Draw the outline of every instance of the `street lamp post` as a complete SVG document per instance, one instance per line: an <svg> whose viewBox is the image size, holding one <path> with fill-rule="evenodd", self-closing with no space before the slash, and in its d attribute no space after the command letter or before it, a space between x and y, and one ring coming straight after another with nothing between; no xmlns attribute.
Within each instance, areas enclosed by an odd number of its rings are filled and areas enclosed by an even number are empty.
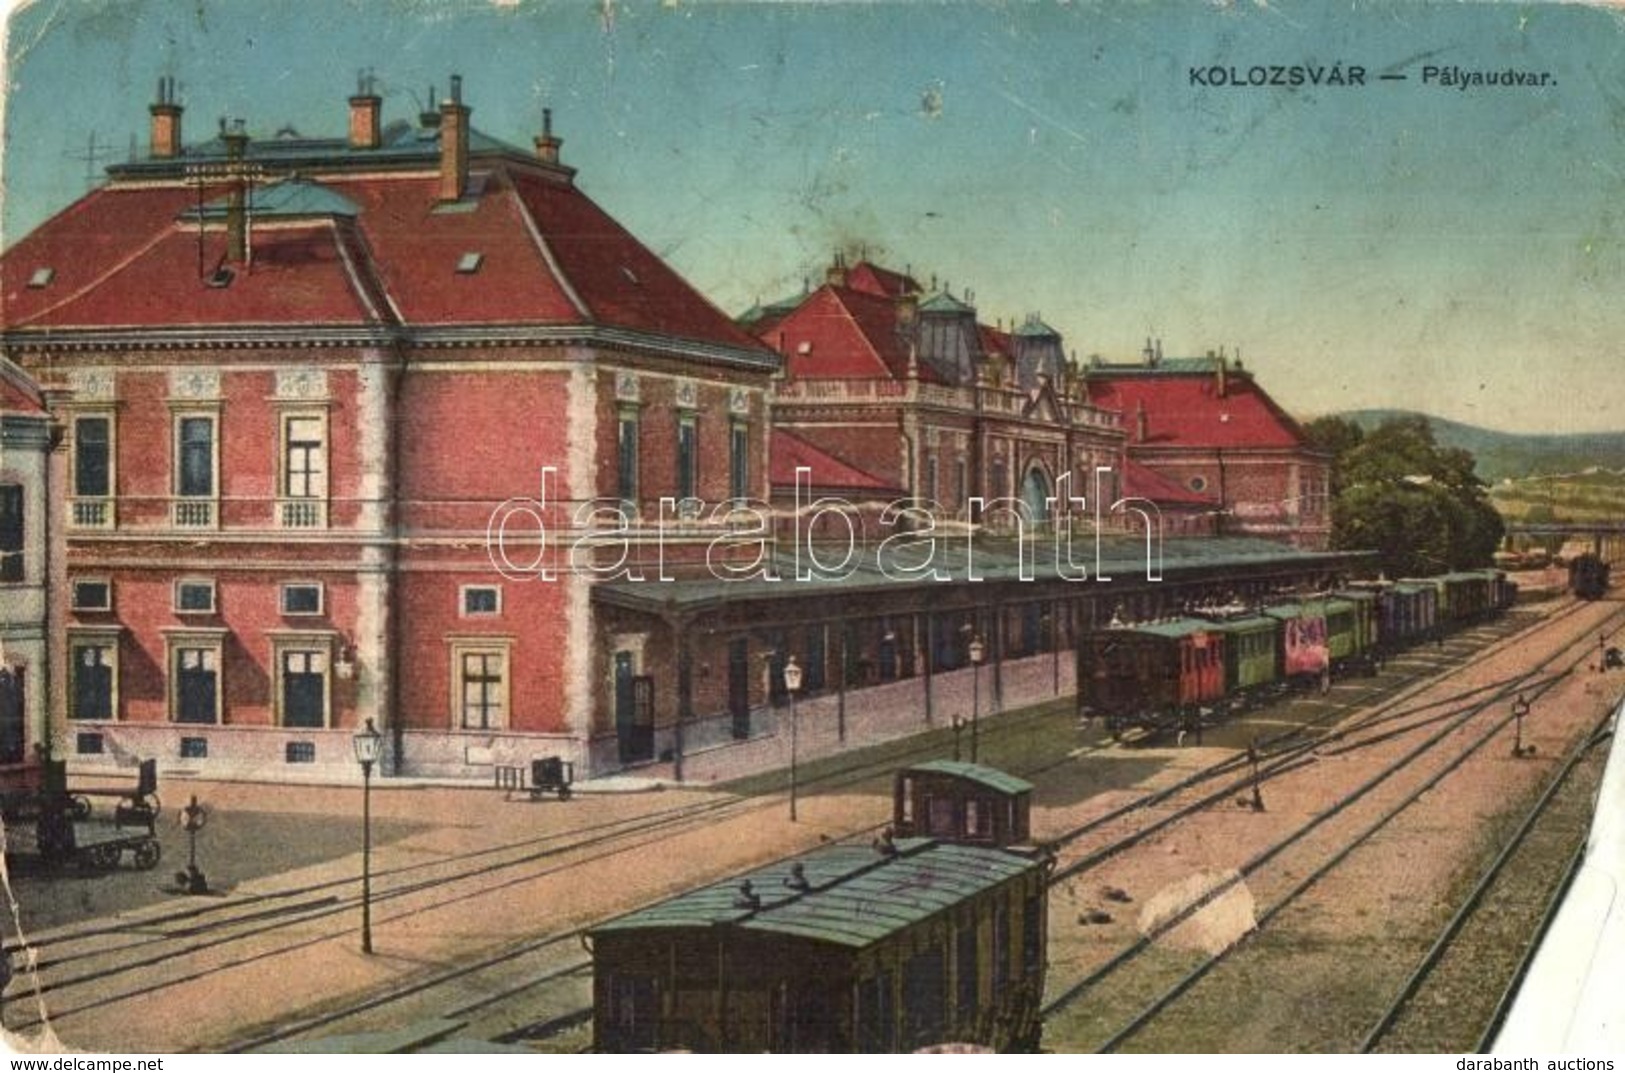
<svg viewBox="0 0 1625 1073"><path fill-rule="evenodd" d="M790 793L789 798L790 818L792 822L797 822L797 804L798 724L796 706L797 695L802 685L803 672L792 653L788 658L783 670L784 683L790 699L791 748L790 763Z"/></svg>
<svg viewBox="0 0 1625 1073"><path fill-rule="evenodd" d="M985 654L985 646L980 636L972 636L969 646L969 656L973 666L973 708L971 724L971 762L978 763L979 721L979 708L980 696L979 677L980 667Z"/></svg>
<svg viewBox="0 0 1625 1073"><path fill-rule="evenodd" d="M363 796L363 867L362 916L362 953L373 954L370 911L370 778L373 765L379 759L382 736L374 727L373 720L368 718L363 729L355 733L352 739L355 757L362 767L364 783Z"/></svg>

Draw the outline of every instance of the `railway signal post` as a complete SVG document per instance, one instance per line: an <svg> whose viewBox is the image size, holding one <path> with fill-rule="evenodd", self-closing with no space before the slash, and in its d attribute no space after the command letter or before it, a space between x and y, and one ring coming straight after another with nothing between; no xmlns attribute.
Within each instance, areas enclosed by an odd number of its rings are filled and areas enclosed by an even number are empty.
<svg viewBox="0 0 1625 1073"><path fill-rule="evenodd" d="M1536 750L1534 745L1524 746L1522 739L1522 725L1524 717L1529 713L1531 706L1524 695L1520 693L1512 704L1511 712L1514 718L1515 734L1515 740L1512 755L1516 758L1522 758L1533 755Z"/></svg>
<svg viewBox="0 0 1625 1073"><path fill-rule="evenodd" d="M1251 769L1251 806L1255 812L1261 812L1266 809L1261 795L1260 774L1260 760L1256 738L1249 742L1247 754Z"/></svg>
<svg viewBox="0 0 1625 1073"><path fill-rule="evenodd" d="M188 835L189 849L188 865L185 870L176 875L177 885L184 894L197 895L210 893L206 878L196 864L197 835L207 823L207 810L199 804L197 796L193 794L188 805L180 809L179 822Z"/></svg>

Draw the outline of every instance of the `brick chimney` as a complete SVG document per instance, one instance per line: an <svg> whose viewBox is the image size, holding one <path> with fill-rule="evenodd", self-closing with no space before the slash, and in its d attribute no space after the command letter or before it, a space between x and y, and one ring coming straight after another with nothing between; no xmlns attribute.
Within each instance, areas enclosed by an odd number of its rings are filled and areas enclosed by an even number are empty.
<svg viewBox="0 0 1625 1073"><path fill-rule="evenodd" d="M562 139L554 136L552 130L552 113L551 108L543 108L543 129L542 134L536 137L534 141L536 156L545 163L554 164L559 163Z"/></svg>
<svg viewBox="0 0 1625 1073"><path fill-rule="evenodd" d="M1227 397L1228 381L1227 383L1228 361L1221 349L1215 366L1216 390L1216 396L1221 399Z"/></svg>
<svg viewBox="0 0 1625 1073"><path fill-rule="evenodd" d="M838 250L834 255L831 266L826 270L826 283L831 286L842 287L846 286L848 275L848 269L844 254Z"/></svg>
<svg viewBox="0 0 1625 1073"><path fill-rule="evenodd" d="M230 127L222 126L221 137L226 146L227 168L230 181L226 217L227 239L227 259L233 263L245 263L248 259L249 247L247 229L247 177L244 169L248 139L242 119L238 119Z"/></svg>
<svg viewBox="0 0 1625 1073"><path fill-rule="evenodd" d="M181 120L183 109L175 100L174 80L170 77L161 77L158 84L157 100L148 107L151 116L150 155L156 159L172 159L181 153Z"/></svg>
<svg viewBox="0 0 1625 1073"><path fill-rule="evenodd" d="M377 149L381 143L380 117L381 99L374 91L374 77L369 73L363 73L358 79L357 94L349 98L349 129L348 144L351 149Z"/></svg>
<svg viewBox="0 0 1625 1073"><path fill-rule="evenodd" d="M460 199L467 188L469 157L469 118L471 110L461 102L461 75L452 75L450 97L440 105L440 150L439 199L443 201L455 201Z"/></svg>

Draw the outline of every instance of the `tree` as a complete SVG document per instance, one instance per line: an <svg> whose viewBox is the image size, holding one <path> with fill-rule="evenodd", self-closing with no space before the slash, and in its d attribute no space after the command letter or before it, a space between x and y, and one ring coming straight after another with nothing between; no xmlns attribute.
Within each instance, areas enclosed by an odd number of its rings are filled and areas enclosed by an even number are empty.
<svg viewBox="0 0 1625 1073"><path fill-rule="evenodd" d="M1355 438L1331 427L1320 432L1344 444L1333 463L1333 546L1340 549L1374 549L1383 570L1391 576L1423 575L1488 565L1505 532L1502 520L1489 501L1484 483L1475 474L1473 456L1465 450L1439 447L1426 417L1411 415L1388 420L1368 434Z"/></svg>
<svg viewBox="0 0 1625 1073"><path fill-rule="evenodd" d="M1341 466L1337 464L1345 454L1359 446L1364 438L1364 430L1352 420L1334 415L1328 415L1313 420L1302 427L1311 447L1331 454L1335 460L1331 470L1329 492L1334 499L1342 492Z"/></svg>

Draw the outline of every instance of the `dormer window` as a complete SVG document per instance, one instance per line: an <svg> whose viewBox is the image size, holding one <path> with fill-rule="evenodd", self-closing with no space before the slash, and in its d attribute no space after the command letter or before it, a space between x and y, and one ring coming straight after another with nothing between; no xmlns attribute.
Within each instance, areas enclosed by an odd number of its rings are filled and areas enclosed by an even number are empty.
<svg viewBox="0 0 1625 1073"><path fill-rule="evenodd" d="M457 264L456 271L460 274L474 274L479 270L483 262L483 253L470 251L463 254Z"/></svg>
<svg viewBox="0 0 1625 1073"><path fill-rule="evenodd" d="M48 267L38 267L32 274L28 282L28 287L36 289L43 288L50 284L54 278L54 268Z"/></svg>

